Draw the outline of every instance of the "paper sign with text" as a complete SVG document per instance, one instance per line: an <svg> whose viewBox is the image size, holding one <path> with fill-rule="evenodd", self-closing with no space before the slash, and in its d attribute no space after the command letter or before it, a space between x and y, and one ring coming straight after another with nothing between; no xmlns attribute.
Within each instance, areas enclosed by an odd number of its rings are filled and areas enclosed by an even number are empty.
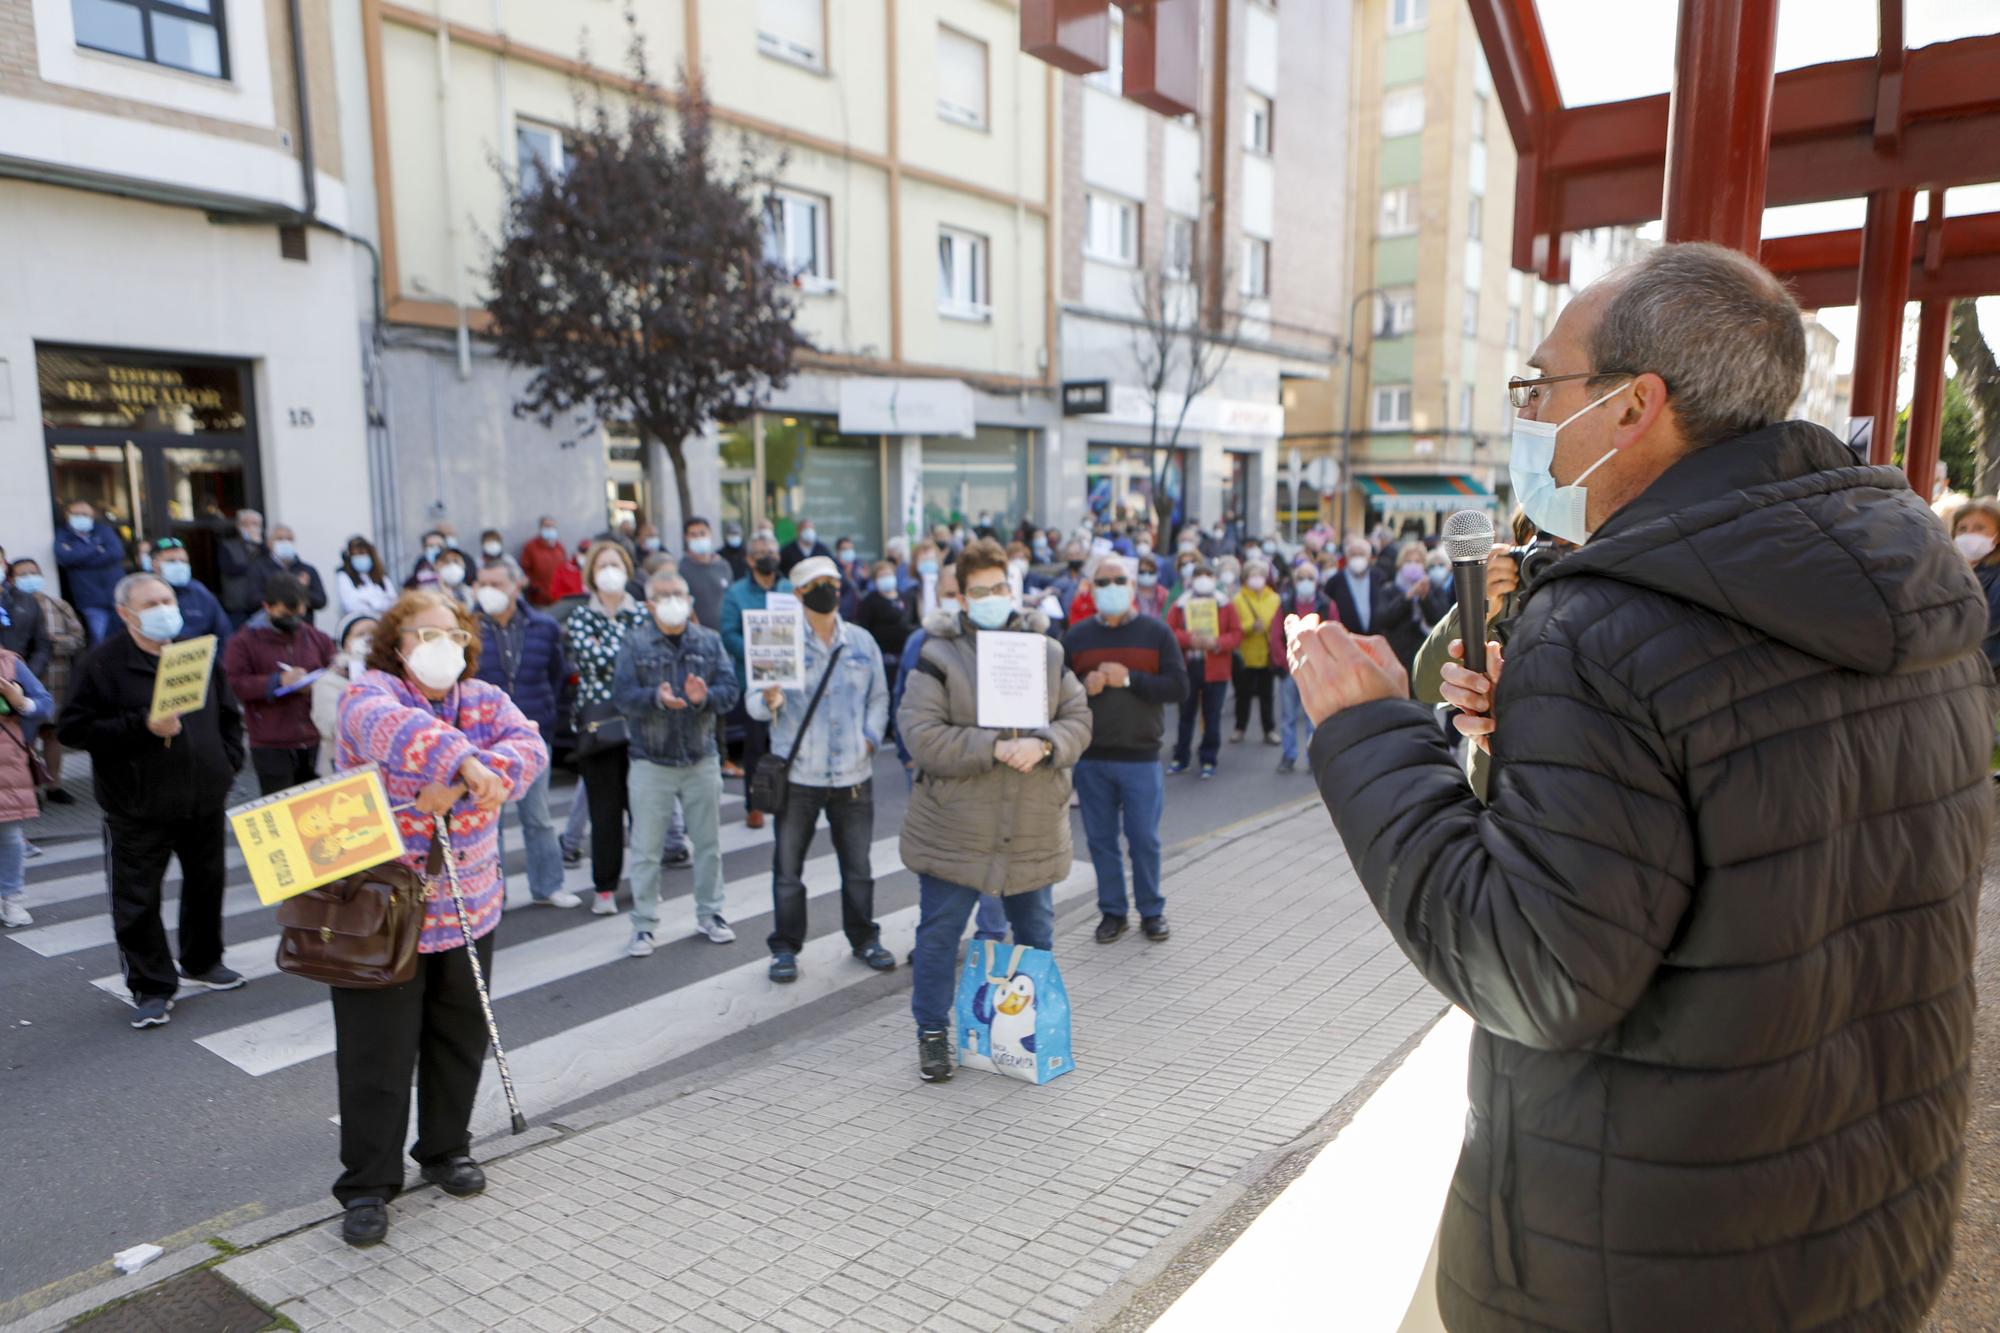
<svg viewBox="0 0 2000 1333"><path fill-rule="evenodd" d="M982 728L1009 729L1041 729L1049 724L1047 646L1050 640L1038 633L982 630L977 637L977 725Z"/></svg>
<svg viewBox="0 0 2000 1333"><path fill-rule="evenodd" d="M1215 600L1208 598L1191 598L1183 605L1188 632L1193 636L1213 640L1219 637L1219 607Z"/></svg>
<svg viewBox="0 0 2000 1333"><path fill-rule="evenodd" d="M404 855L405 850L377 770L371 765L305 784L229 810L229 821L262 903L270 905Z"/></svg>
<svg viewBox="0 0 2000 1333"><path fill-rule="evenodd" d="M215 654L216 640L215 635L204 635L189 640L167 644L160 651L149 721L155 722L199 711L205 706Z"/></svg>
<svg viewBox="0 0 2000 1333"><path fill-rule="evenodd" d="M796 612L744 610L743 615L745 642L745 663L748 680L747 689L760 691L769 688L798 690L804 688L804 624Z"/></svg>

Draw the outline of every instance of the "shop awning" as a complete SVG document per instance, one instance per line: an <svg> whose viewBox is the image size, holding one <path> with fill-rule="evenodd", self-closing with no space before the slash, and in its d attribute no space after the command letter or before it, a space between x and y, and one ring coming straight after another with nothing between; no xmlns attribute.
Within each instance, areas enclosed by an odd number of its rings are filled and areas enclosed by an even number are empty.
<svg viewBox="0 0 2000 1333"><path fill-rule="evenodd" d="M1401 475L1361 474L1356 477L1365 495L1380 507L1387 509L1452 509L1490 506L1494 499L1492 493L1475 479L1460 475L1441 474Z"/></svg>

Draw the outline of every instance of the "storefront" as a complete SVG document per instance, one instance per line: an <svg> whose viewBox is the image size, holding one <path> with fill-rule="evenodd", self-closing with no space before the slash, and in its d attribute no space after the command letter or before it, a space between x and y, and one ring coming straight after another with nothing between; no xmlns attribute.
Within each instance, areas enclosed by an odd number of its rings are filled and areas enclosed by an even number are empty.
<svg viewBox="0 0 2000 1333"><path fill-rule="evenodd" d="M1158 497L1163 493L1171 505L1170 533L1190 521L1187 480L1190 467L1196 465L1198 450L1151 448L1143 445L1090 444L1086 454L1087 514L1097 523L1150 522L1158 518Z"/></svg>
<svg viewBox="0 0 2000 1333"><path fill-rule="evenodd" d="M864 560L880 556L883 534L883 480L887 443L882 435L842 433L834 416L762 412L721 428L719 433L721 520L740 523L747 534L759 520L771 524L780 543L791 541L802 517L811 517L821 540L831 546L838 537L850 537Z"/></svg>
<svg viewBox="0 0 2000 1333"><path fill-rule="evenodd" d="M1022 519L1030 517L1032 486L1032 457L1028 431L980 425L971 439L927 438L922 441L921 467L924 527L962 522L977 527L989 527L1010 534Z"/></svg>

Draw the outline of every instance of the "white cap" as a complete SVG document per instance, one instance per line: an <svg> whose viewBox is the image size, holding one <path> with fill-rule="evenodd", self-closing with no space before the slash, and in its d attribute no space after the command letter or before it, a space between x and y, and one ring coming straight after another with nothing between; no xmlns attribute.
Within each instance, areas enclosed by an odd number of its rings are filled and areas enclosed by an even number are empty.
<svg viewBox="0 0 2000 1333"><path fill-rule="evenodd" d="M823 556L813 556L798 562L791 570L788 577L795 588L802 587L815 580L831 578L837 580L841 577L839 568L833 559Z"/></svg>

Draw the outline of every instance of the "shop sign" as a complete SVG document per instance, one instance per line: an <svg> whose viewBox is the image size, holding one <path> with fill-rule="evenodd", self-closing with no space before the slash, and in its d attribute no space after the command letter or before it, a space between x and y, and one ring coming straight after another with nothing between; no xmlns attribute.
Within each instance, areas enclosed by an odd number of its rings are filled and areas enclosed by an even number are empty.
<svg viewBox="0 0 2000 1333"><path fill-rule="evenodd" d="M1284 409L1281 404L1227 399L1202 394L1190 402L1182 428L1184 432L1206 432L1275 437L1284 434ZM1108 406L1094 414L1117 425L1148 426L1153 423L1153 409L1144 390L1136 386L1119 384L1110 386ZM1177 395L1162 395L1157 418L1163 431L1170 428L1180 413L1182 399ZM1065 415L1075 415L1068 405L1065 385Z"/></svg>
<svg viewBox="0 0 2000 1333"><path fill-rule="evenodd" d="M1064 416L1102 414L1110 410L1110 385L1108 379L1066 381L1063 386L1062 410Z"/></svg>
<svg viewBox="0 0 2000 1333"><path fill-rule="evenodd" d="M975 432L974 394L962 381L946 379L883 379L855 377L840 381L839 428L843 434L885 434L971 437Z"/></svg>

